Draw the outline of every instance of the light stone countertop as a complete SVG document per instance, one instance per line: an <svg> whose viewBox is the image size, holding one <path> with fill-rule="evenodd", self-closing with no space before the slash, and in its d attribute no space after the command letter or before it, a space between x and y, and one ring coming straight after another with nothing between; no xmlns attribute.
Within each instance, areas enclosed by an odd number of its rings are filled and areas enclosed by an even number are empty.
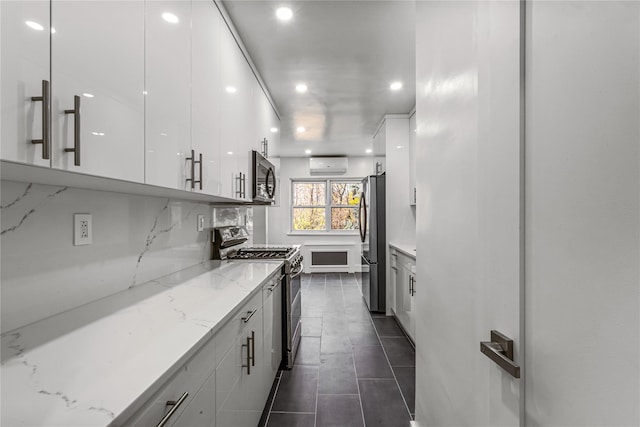
<svg viewBox="0 0 640 427"><path fill-rule="evenodd" d="M415 259L416 257L415 243L411 244L412 243L390 242L389 241L389 246L390 246L407 255Z"/></svg>
<svg viewBox="0 0 640 427"><path fill-rule="evenodd" d="M231 318L237 308L262 288L261 284L280 269L282 262L242 262L208 261L135 287L131 289L1 335L2 363L0 370L2 390L0 424L4 426L105 426L122 424L128 418L206 342Z"/></svg>

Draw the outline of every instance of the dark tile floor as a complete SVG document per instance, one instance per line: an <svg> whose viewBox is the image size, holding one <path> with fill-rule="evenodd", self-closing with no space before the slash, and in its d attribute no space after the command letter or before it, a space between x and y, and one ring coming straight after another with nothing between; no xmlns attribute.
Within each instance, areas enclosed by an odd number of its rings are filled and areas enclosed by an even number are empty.
<svg viewBox="0 0 640 427"><path fill-rule="evenodd" d="M339 273L302 275L302 337L294 368L288 371L279 372L259 426L278 427L407 427L414 414L415 388L415 350L394 319L380 314L370 314L365 305L353 274Z"/></svg>

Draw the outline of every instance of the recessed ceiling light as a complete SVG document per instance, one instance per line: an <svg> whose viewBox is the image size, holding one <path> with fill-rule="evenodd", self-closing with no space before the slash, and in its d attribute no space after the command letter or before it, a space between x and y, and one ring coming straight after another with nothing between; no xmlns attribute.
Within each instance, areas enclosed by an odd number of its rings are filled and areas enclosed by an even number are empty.
<svg viewBox="0 0 640 427"><path fill-rule="evenodd" d="M226 88L226 92L231 93L236 93L237 91L237 89L235 87L231 86L227 86Z"/></svg>
<svg viewBox="0 0 640 427"><path fill-rule="evenodd" d="M92 132L92 135L99 136L103 136L106 134L102 132L94 132L96 131Z"/></svg>
<svg viewBox="0 0 640 427"><path fill-rule="evenodd" d="M227 154L229 155L233 155L233 152L232 151L228 151Z"/></svg>
<svg viewBox="0 0 640 427"><path fill-rule="evenodd" d="M32 29L38 31L43 31L44 29L44 27L40 24L34 21L27 21L24 23Z"/></svg>
<svg viewBox="0 0 640 427"><path fill-rule="evenodd" d="M278 128L274 127L273 127L269 130L273 133L277 133L278 132Z"/></svg>
<svg viewBox="0 0 640 427"><path fill-rule="evenodd" d="M304 93L307 92L308 88L306 84L302 83L300 83L296 85L296 91L300 93Z"/></svg>
<svg viewBox="0 0 640 427"><path fill-rule="evenodd" d="M398 145L397 144L396 148L400 149L405 147L402 145Z"/></svg>
<svg viewBox="0 0 640 427"><path fill-rule="evenodd" d="M279 20L284 21L288 21L292 19L293 13L291 9L287 7L281 7L276 10L276 15Z"/></svg>
<svg viewBox="0 0 640 427"><path fill-rule="evenodd" d="M174 14L169 12L165 12L162 14L162 18L167 22L174 24L179 22L179 18Z"/></svg>
<svg viewBox="0 0 640 427"><path fill-rule="evenodd" d="M403 87L402 82L396 81L391 83L390 88L392 90L399 90Z"/></svg>
<svg viewBox="0 0 640 427"><path fill-rule="evenodd" d="M51 31L51 33L54 34L56 33L55 27L54 29L52 26Z"/></svg>
<svg viewBox="0 0 640 427"><path fill-rule="evenodd" d="M308 149L306 149L305 152L307 154L311 154L312 152L312 150Z"/></svg>
<svg viewBox="0 0 640 427"><path fill-rule="evenodd" d="M89 93L83 93L82 95L85 97L89 98L93 98L94 96L93 94Z"/></svg>
<svg viewBox="0 0 640 427"><path fill-rule="evenodd" d="M306 131L306 128L301 126L296 128L297 132L301 132L301 133Z"/></svg>
<svg viewBox="0 0 640 427"><path fill-rule="evenodd" d="M366 149L366 153L368 154L372 153L373 150L371 149Z"/></svg>

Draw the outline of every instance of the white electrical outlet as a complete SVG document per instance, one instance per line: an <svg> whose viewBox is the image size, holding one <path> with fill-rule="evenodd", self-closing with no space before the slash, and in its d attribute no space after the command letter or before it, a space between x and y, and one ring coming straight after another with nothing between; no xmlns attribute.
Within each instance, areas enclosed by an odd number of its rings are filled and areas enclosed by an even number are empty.
<svg viewBox="0 0 640 427"><path fill-rule="evenodd" d="M74 214L74 246L84 245L88 245L92 244L92 214Z"/></svg>
<svg viewBox="0 0 640 427"><path fill-rule="evenodd" d="M200 214L198 215L197 216L197 231L204 231L205 225L205 216L201 214Z"/></svg>

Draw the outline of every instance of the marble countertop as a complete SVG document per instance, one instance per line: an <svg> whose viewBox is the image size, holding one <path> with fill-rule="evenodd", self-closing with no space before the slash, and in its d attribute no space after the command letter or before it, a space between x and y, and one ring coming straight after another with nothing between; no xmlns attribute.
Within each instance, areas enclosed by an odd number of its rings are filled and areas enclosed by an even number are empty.
<svg viewBox="0 0 640 427"><path fill-rule="evenodd" d="M280 269L282 261L241 262L209 261L203 263L7 333L1 336L2 364L0 368L2 387L0 424L10 426L105 426L121 424L129 417L192 355L232 316L236 308L251 297L265 280Z"/></svg>
<svg viewBox="0 0 640 427"><path fill-rule="evenodd" d="M411 257L415 259L416 257L415 243L393 242L389 242L389 246L390 246Z"/></svg>

